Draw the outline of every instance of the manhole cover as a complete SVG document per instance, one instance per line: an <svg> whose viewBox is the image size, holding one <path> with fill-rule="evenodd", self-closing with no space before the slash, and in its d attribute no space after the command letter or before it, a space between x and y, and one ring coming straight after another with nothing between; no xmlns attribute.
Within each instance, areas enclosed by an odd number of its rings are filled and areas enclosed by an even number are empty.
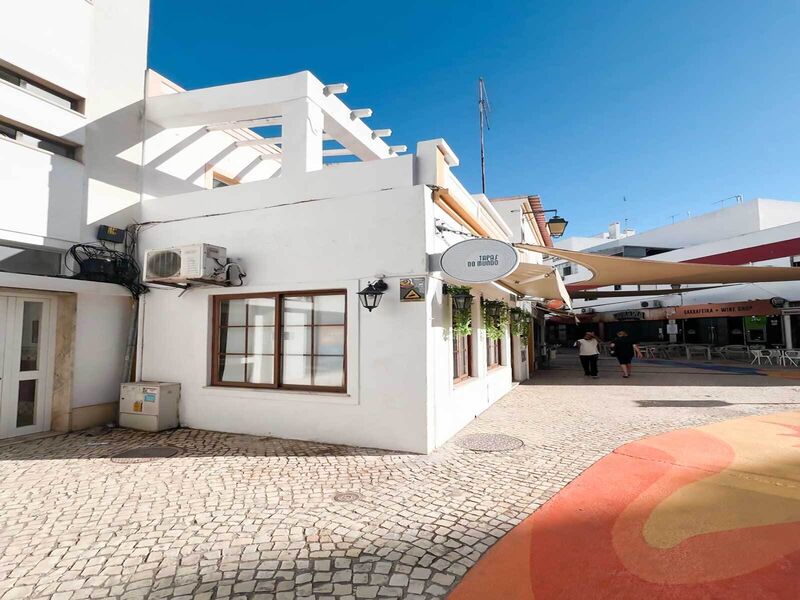
<svg viewBox="0 0 800 600"><path fill-rule="evenodd" d="M469 450L488 452L509 451L523 446L522 440L514 437L502 434L473 434L462 437L457 440L458 445Z"/></svg>
<svg viewBox="0 0 800 600"><path fill-rule="evenodd" d="M334 497L335 502L353 502L359 500L361 497L359 493L353 492L343 492L337 493Z"/></svg>
<svg viewBox="0 0 800 600"><path fill-rule="evenodd" d="M167 446L153 446L151 447L139 447L130 449L114 455L111 460L116 463L130 464L137 463L146 462L159 459L172 457L180 453L180 449L175 447Z"/></svg>

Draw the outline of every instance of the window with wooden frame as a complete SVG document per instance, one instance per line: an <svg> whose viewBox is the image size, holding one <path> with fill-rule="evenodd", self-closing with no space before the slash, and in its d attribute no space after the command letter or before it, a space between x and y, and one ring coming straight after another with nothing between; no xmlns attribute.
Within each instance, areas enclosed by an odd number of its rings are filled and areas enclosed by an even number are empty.
<svg viewBox="0 0 800 600"><path fill-rule="evenodd" d="M76 96L69 94L53 85L38 78L24 74L0 63L0 80L4 81L27 91L32 94L44 99L63 108L66 108L79 113L84 113L84 100Z"/></svg>
<svg viewBox="0 0 800 600"><path fill-rule="evenodd" d="M471 355L472 335L465 336L453 335L453 376L455 384L471 377L472 373L471 360ZM455 310L453 310L454 316L455 319Z"/></svg>
<svg viewBox="0 0 800 600"><path fill-rule="evenodd" d="M214 334L211 385L243 387L296 389L342 392L346 391L346 292L342 290L272 293L249 295L219 295L214 297L213 312Z"/></svg>
<svg viewBox="0 0 800 600"><path fill-rule="evenodd" d="M494 340L487 336L486 340L487 352L487 365L490 369L501 366L501 354L502 338Z"/></svg>
<svg viewBox="0 0 800 600"><path fill-rule="evenodd" d="M6 139L13 140L30 147L37 148L71 159L76 160L79 147L73 144L24 128L18 126L9 122L0 121L0 139Z"/></svg>

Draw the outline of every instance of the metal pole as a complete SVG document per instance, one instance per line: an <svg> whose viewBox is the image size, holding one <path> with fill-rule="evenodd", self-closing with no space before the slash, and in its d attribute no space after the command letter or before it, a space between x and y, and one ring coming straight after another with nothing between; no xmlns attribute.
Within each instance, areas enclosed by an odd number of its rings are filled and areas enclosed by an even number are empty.
<svg viewBox="0 0 800 600"><path fill-rule="evenodd" d="M483 79L479 77L479 110L480 132L480 148L481 170L482 193L486 194L485 167L484 136L484 88Z"/></svg>

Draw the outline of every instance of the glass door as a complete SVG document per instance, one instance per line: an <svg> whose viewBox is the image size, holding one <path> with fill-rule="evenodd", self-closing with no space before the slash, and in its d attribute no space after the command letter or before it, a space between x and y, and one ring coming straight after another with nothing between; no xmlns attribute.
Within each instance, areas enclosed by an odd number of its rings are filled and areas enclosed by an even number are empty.
<svg viewBox="0 0 800 600"><path fill-rule="evenodd" d="M2 376L0 398L0 437L10 437L45 431L49 426L46 409L49 402L48 374L50 337L49 333L50 301L46 299L17 297L3 297L0 301L0 321L4 324L3 341L0 345L0 352L2 356Z"/></svg>

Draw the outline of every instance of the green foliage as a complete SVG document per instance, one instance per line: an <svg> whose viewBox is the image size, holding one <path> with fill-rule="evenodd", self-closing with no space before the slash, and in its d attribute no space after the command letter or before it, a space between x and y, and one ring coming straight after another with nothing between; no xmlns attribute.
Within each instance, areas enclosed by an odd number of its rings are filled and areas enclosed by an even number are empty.
<svg viewBox="0 0 800 600"><path fill-rule="evenodd" d="M520 315L516 318L511 318L511 331L512 335L518 336L523 342L527 342L530 331L530 326L531 312L519 307L515 307L511 309L512 315Z"/></svg>
<svg viewBox="0 0 800 600"><path fill-rule="evenodd" d="M454 307L453 322L453 332L455 336L464 337L472 334L471 316L470 311L465 310L457 311Z"/></svg>
<svg viewBox="0 0 800 600"><path fill-rule="evenodd" d="M453 335L461 337L465 337L472 334L471 311L471 307L465 310L457 310L453 304L452 308L453 312ZM471 295L471 287L467 286L460 286L448 285L448 293L451 297L459 295Z"/></svg>
<svg viewBox="0 0 800 600"><path fill-rule="evenodd" d="M496 300L484 300L482 306L482 315L487 337L492 340L497 340L503 337L509 325L509 307L505 302ZM489 316L488 312L493 312L493 308L498 308L499 312L498 316Z"/></svg>

